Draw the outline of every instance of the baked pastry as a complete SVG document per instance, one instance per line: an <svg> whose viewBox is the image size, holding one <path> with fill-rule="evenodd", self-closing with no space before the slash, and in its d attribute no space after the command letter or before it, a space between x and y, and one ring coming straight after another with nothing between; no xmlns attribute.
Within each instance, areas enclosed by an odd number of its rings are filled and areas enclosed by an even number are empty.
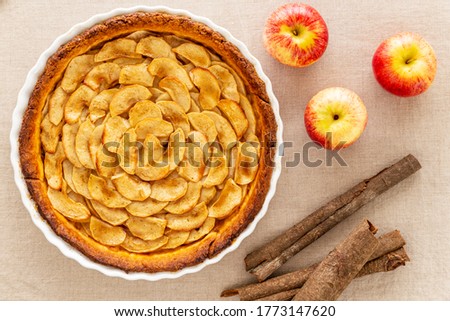
<svg viewBox="0 0 450 321"><path fill-rule="evenodd" d="M186 17L160 13L138 12L111 18L86 30L59 48L50 58L32 93L25 113L19 138L21 168L31 196L36 203L39 212L57 234L92 260L124 270L149 272L174 271L197 264L216 255L232 243L254 218L262 206L270 184L277 126L264 83L258 76L253 66L232 43L206 25Z"/></svg>

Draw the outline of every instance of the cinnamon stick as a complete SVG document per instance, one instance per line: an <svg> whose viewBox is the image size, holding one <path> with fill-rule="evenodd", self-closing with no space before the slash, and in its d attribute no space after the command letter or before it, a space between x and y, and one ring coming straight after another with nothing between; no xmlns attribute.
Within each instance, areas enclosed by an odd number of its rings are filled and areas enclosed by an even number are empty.
<svg viewBox="0 0 450 321"><path fill-rule="evenodd" d="M256 300L260 298L301 287L305 283L309 276L319 264L319 262L308 267L272 278L260 283L249 284L238 288L229 289L222 292L221 296L224 297L239 295L240 299L244 301L251 300ZM378 237L379 245L372 255L369 260L376 259L386 254L396 250L404 246L406 243L399 230L395 230ZM370 263L369 261L366 265Z"/></svg>
<svg viewBox="0 0 450 321"><path fill-rule="evenodd" d="M311 274L302 287L293 298L294 301L329 301L336 300L343 291L351 282L356 276L369 259L376 249L379 244L378 239L374 236L376 229L369 221L365 220L360 224L332 251L324 259Z"/></svg>
<svg viewBox="0 0 450 321"><path fill-rule="evenodd" d="M404 266L409 259L404 248L401 248L386 254L377 259L367 262L359 273L356 277L360 277L371 274L375 273L392 271L401 266ZM300 288L293 288L295 289L280 292L256 299L256 301L287 301L292 299L296 295Z"/></svg>
<svg viewBox="0 0 450 321"><path fill-rule="evenodd" d="M381 194L405 179L420 169L421 165L414 156L408 155L393 165L383 170L374 176L363 181L353 187L349 190L329 202L314 212L279 236L260 248L252 252L245 258L246 270L255 275L260 282L266 279L287 261L296 254L349 216Z"/></svg>

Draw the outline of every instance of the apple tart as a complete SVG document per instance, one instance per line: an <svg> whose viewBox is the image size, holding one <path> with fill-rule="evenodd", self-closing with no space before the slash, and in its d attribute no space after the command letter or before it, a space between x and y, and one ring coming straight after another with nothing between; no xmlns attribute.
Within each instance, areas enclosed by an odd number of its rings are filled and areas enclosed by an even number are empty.
<svg viewBox="0 0 450 321"><path fill-rule="evenodd" d="M112 18L86 30L62 46L50 58L32 93L23 121L19 141L21 166L30 194L42 216L57 234L92 260L124 270L149 272L174 271L197 264L216 255L231 244L259 212L269 189L277 127L264 84L251 64L235 46L214 30L187 17L160 13L137 12Z"/></svg>

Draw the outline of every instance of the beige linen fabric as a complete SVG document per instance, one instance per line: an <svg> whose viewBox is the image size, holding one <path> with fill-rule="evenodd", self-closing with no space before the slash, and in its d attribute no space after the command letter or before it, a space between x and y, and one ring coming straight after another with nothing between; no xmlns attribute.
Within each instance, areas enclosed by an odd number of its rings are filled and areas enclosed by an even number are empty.
<svg viewBox="0 0 450 321"><path fill-rule="evenodd" d="M449 58L450 2L446 0L372 1L342 1L336 0L306 1L318 9L328 24L330 36L328 49L320 61L304 70L280 65L265 52L262 41L262 31L267 15L285 1L158 1L78 1L56 0L46 1L0 0L0 99L2 110L0 129L3 142L0 146L0 245L0 299L103 300L216 300L223 289L254 280L252 276L245 272L243 260L247 253L280 233L324 203L366 177L370 176L409 153L414 154L423 165L423 169L364 208L288 262L279 272L286 272L309 264L326 255L362 218L369 218L383 233L397 228L404 234L412 263L393 272L368 276L354 281L341 296L341 300L450 300L450 184L449 85L450 71ZM332 166L307 167L302 163L295 167L283 168L276 194L265 217L251 236L245 240L238 250L228 255L220 262L197 273L177 279L154 282L124 280L105 276L96 271L88 270L62 255L33 224L21 202L14 182L9 158L10 148L8 140L13 108L28 71L54 39L75 24L97 14L116 8L139 4L153 5L162 4L175 8L187 9L196 14L208 17L245 43L260 62L273 84L285 126L284 139L294 145L286 150L285 162L291 161L309 140L303 125L303 114L306 103L319 90L332 86L348 87L358 93L367 106L369 118L366 130L358 142L340 154L349 166L343 167L334 162ZM399 31L412 31L422 34L435 49L438 59L438 72L434 83L427 93L415 98L399 98L385 92L374 79L371 66L372 54L381 41ZM325 151L312 148L310 154L311 160L325 160Z"/></svg>

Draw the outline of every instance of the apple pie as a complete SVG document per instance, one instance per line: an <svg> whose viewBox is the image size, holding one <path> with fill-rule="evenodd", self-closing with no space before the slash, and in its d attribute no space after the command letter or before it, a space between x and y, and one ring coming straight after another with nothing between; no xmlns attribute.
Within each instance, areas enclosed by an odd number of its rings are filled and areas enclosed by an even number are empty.
<svg viewBox="0 0 450 321"><path fill-rule="evenodd" d="M21 168L31 196L39 212L56 234L92 260L127 271L155 272L179 270L213 257L230 245L254 218L261 208L270 185L277 127L265 86L252 65L234 44L209 27L188 17L161 13L136 12L111 18L86 30L63 45L50 57L32 93L25 113L19 138Z"/></svg>

